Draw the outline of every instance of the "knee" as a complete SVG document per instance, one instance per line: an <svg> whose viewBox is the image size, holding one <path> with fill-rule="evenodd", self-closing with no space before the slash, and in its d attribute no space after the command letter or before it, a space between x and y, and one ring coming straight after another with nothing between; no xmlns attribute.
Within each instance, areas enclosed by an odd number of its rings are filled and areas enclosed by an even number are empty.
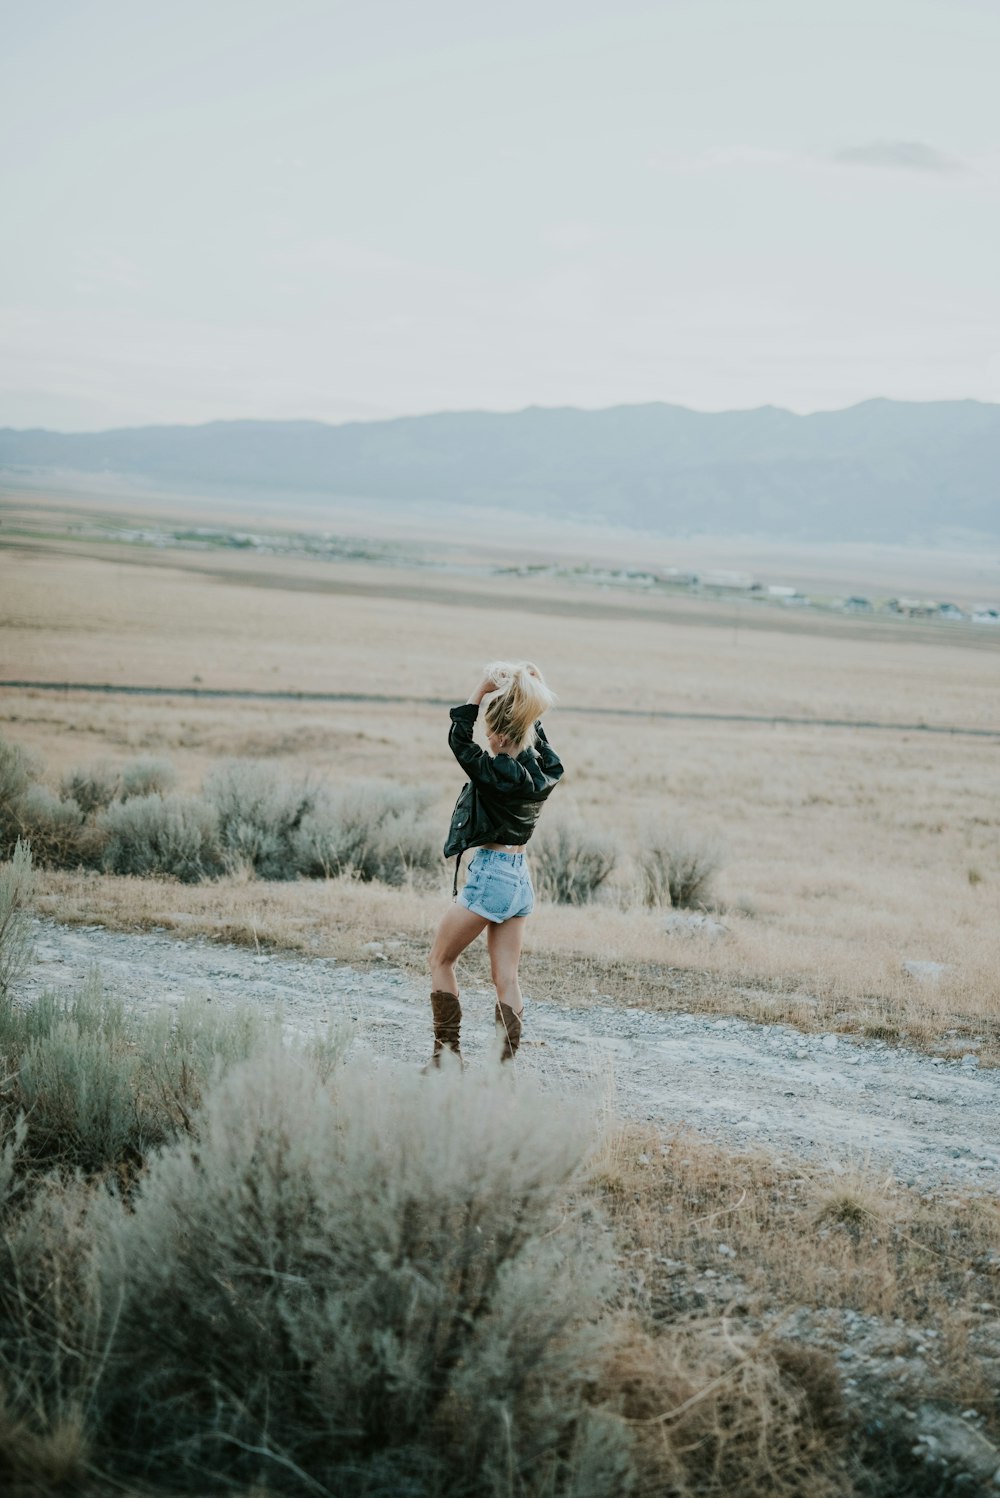
<svg viewBox="0 0 1000 1498"><path fill-rule="evenodd" d="M428 959L428 964L431 969L454 961L454 956L446 944L438 937L432 944Z"/></svg>

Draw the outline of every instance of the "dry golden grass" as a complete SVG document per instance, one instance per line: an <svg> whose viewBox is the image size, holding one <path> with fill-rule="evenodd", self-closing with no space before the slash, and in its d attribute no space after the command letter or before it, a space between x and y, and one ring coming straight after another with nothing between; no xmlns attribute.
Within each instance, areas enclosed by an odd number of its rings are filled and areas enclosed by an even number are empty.
<svg viewBox="0 0 1000 1498"><path fill-rule="evenodd" d="M832 1498L852 1492L845 1473L845 1423L835 1365L830 1356L788 1343L772 1343L715 1320L661 1329L652 1335L638 1326L623 1332L598 1386L599 1397L620 1411L630 1430L638 1476L636 1497L708 1498L736 1493L781 1498Z"/></svg>
<svg viewBox="0 0 1000 1498"><path fill-rule="evenodd" d="M632 1127L610 1139L597 1184L624 1250L622 1263L642 1305L646 1325L658 1329L678 1323L741 1329L746 1339L780 1339L790 1334L793 1317L809 1322L816 1346L838 1347L851 1338L841 1316L846 1310L879 1321L874 1333L879 1354L921 1356L924 1393L979 1411L1000 1434L1000 1409L990 1357L995 1360L1000 1252L1000 1205L995 1198L961 1194L922 1197L860 1164L846 1171L783 1167L763 1155L735 1155L685 1133L670 1137Z"/></svg>
<svg viewBox="0 0 1000 1498"><path fill-rule="evenodd" d="M462 698L480 661L500 653L539 656L569 712L554 711L550 730L569 768L557 802L621 836L627 854L598 903L584 909L540 909L530 926L526 968L536 992L582 1002L600 993L658 1007L694 1003L740 1013L932 1042L951 1029L984 1037L984 1055L996 1054L1000 1025L1000 822L995 790L1000 752L1000 699L995 689L999 642L986 632L742 608L742 626L729 605L603 594L593 588L395 568L106 547L48 550L42 541L33 550L3 551L1 676L252 689L329 690ZM430 784L438 790L442 829L461 778L443 742L447 715L423 706L93 697L6 690L0 696L0 733L45 755L52 781L81 762L153 752L170 756L187 791L224 755L266 756L291 772L309 768L335 781L374 775ZM65 918L173 926L357 958L370 940L399 940L393 959L417 967L446 892L389 892L366 887L221 883L197 889L47 874L41 884L45 908ZM725 851L714 902L731 935L722 942L666 934L659 914L638 907L629 857L653 821L667 818L721 843ZM577 710L591 707L800 714L811 717L943 722L998 729L998 738L606 716ZM902 969L909 958L949 965L939 984L921 984Z"/></svg>
<svg viewBox="0 0 1000 1498"><path fill-rule="evenodd" d="M34 679L267 690L372 692L452 698L457 664L495 657L499 638L508 656L540 656L565 702L593 706L880 719L1000 729L1000 703L994 690L999 643L988 630L891 619L803 613L761 604L733 604L686 597L620 593L545 577L511 578L274 557L80 545L58 548L35 542L31 547L10 545L0 556L3 573L4 676Z"/></svg>

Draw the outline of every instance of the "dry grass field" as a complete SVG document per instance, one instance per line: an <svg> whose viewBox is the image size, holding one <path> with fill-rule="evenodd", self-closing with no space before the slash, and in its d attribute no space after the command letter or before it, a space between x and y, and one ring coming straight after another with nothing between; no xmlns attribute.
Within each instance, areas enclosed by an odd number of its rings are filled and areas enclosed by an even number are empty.
<svg viewBox="0 0 1000 1498"><path fill-rule="evenodd" d="M132 545L73 534L79 508L46 511L29 536L25 512L0 508L0 680L175 689L157 696L0 686L0 737L43 758L51 788L76 767L152 755L170 758L185 792L231 756L263 760L289 779L306 774L336 786L369 779L430 787L442 831L461 777L446 748L447 702L464 698L482 661L501 654L538 659L561 696L548 725L569 769L557 805L618 840L617 869L588 906L541 903L528 928L526 991L557 1002L699 1009L875 1035L945 1053L963 1037L979 1037L982 1062L1000 1064L1000 639L971 629L620 590L491 572L520 558L464 542L460 560L442 542L391 566ZM608 1252L607 1349L586 1399L631 1443L636 1493L889 1496L942 1493L964 1459L940 1466L942 1423L990 1457L998 1437L996 1284L1000 1217L988 1192L948 1191L923 1198L858 1161L855 1169L774 1160L632 1125L611 1129L541 1239L574 1265L568 1284ZM161 1417L156 1381L169 1361L231 1394L255 1459L287 1366L261 1329L260 1244L236 1242L246 1214L226 1210L226 1171L190 1199L207 1222L204 1253L213 1286L247 1282L249 1300L226 1304L228 1336L258 1338L242 1360L217 1338L218 1307L178 1319L147 1314L143 1274L163 1261L168 1279L201 1260L163 1251L164 1225L152 1229L156 1252L124 1252L112 1278L134 1288L121 1323L128 1353L106 1378L90 1352L102 1300L83 1272L119 1241L102 1171L138 1190L138 1224L157 1211L157 1171L127 1137L84 1161L62 1158L73 1101L91 1097L94 1066L132 1077L145 1047L162 1067L170 1043L100 1021L112 1058L82 1045L85 1002L57 1086L28 1095L25 1210L10 1217L7 1319L30 1318L0 1399L0 1478L16 1495L55 1490L127 1492L145 1440L114 1441L136 1410L136 1349L147 1358L144 1430ZM194 884L71 870L38 870L34 907L63 921L166 930L421 970L451 882L443 865L436 887L332 879L271 882L235 874ZM720 852L709 912L727 928L722 939L668 933L665 910L642 904L637 857L667 823ZM249 1138L257 1178L262 1143L309 1140L321 1092L301 1103L296 1086L263 1086L258 1138L230 1125L205 1132L226 1153L232 1139ZM478 1107L479 1093L447 1084L439 1099L405 1076L416 1111L399 1115L406 1143L465 1139L450 1107ZM559 1132L561 1101L523 1096L489 1140L524 1135L526 1161ZM225 1483L246 1494L328 1490L288 1464L250 1470L239 1451L223 1454ZM146 1086L122 1111L128 1127L171 1100L167 1158L185 1161L194 1096ZM294 1192L328 1157L328 1135L310 1156L276 1170L272 1224L289 1222L291 1265L301 1236ZM203 1423L160 1432L158 1491L175 1491L179 1458L219 1462ZM44 1023L8 1004L0 1037L14 1083L17 1044L39 1046ZM290 1452L317 1463L310 1422L293 1398L276 1427ZM335 1079L362 1112L395 1107L395 1093L339 1067ZM367 694L371 702L211 696L221 692ZM609 1232L599 1254L571 1236L593 1207ZM977 729L973 734L830 725L835 720ZM273 1371L262 1386L228 1388L232 1367ZM96 1200L106 1227L95 1258L83 1227ZM920 982L902 968L906 960L946 964L937 982ZM470 1201L491 1200L475 1144ZM58 1274L73 1289L53 1314L47 1296ZM441 1451L462 1448L448 1425L431 1431ZM211 1106L252 1112L239 1092ZM502 1386L505 1398L525 1382L517 1368ZM10 1176L18 1156L6 1144L0 1162ZM397 1200L383 1185L364 1201ZM166 1225L176 1206L161 1192Z"/></svg>
<svg viewBox="0 0 1000 1498"><path fill-rule="evenodd" d="M546 577L498 576L466 541L462 566L393 565L133 545L72 537L66 515L53 506L28 536L24 507L5 510L0 555L0 679L229 691L351 693L449 701L465 699L481 661L501 654L538 659L561 697L549 727L569 769L556 803L619 838L618 869L591 907L544 906L531 924L526 970L534 991L573 1003L608 994L642 1006L694 1005L939 1043L952 1031L982 1036L985 1057L1000 1055L1000 639L987 629L610 589ZM337 783L371 777L433 786L443 828L460 776L445 746L446 711L417 701L365 703L105 695L6 688L0 691L0 734L44 756L50 780L83 763L156 752L173 760L183 789L195 790L211 766L229 755L260 758ZM444 869L439 892L338 883L267 884L226 879L202 887L70 873L42 875L42 907L64 918L199 929L363 959L368 942L391 939L399 961L419 965L448 886ZM652 829L667 822L722 850L712 903L730 932L724 940L666 933L662 912L644 909L636 891L634 856ZM970 728L980 736L825 725L823 720ZM909 959L947 965L937 983L919 982L902 968ZM701 715L804 718L807 724L715 720Z"/></svg>

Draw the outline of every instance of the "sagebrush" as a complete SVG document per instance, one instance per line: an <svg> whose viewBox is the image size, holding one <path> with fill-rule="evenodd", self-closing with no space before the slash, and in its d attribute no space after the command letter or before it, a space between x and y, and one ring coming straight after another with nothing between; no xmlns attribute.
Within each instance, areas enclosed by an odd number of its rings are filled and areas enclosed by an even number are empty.
<svg viewBox="0 0 1000 1498"><path fill-rule="evenodd" d="M0 865L0 1006L6 1001L11 991L31 960L32 946L28 910L33 890L32 862L29 847L18 840L9 862Z"/></svg>
<svg viewBox="0 0 1000 1498"><path fill-rule="evenodd" d="M112 804L102 815L101 829L104 835L102 863L106 871L123 875L159 874L172 876L185 883L193 883L220 873L224 866L218 817L213 807L194 797L186 797L173 793L163 796L154 793Z"/></svg>
<svg viewBox="0 0 1000 1498"><path fill-rule="evenodd" d="M334 791L326 791L304 817L293 839L297 869L305 875L326 877L348 874L366 881L375 880L394 885L438 871L441 865L441 830L427 813L435 794L427 789L376 782L362 782Z"/></svg>
<svg viewBox="0 0 1000 1498"><path fill-rule="evenodd" d="M212 1095L200 1119L197 1143L180 1142L153 1162L130 1214L109 1214L104 1253L104 1300L114 1311L117 1349L130 1376L107 1392L103 1418L116 1424L141 1476L167 1470L191 1484L219 1470L286 1486L289 1471L307 1472L330 1492L509 1493L579 1494L580 1458L586 1451L588 1481L607 1493L628 1476L627 1444L620 1430L599 1443L585 1396L611 1327L598 1325L613 1283L596 1222L569 1204L565 1190L582 1165L581 1131L540 1098L489 1079L471 1087L457 1073L433 1079L395 1074L390 1088L365 1068L341 1070L331 1092L308 1067L275 1049L231 1075Z"/></svg>
<svg viewBox="0 0 1000 1498"><path fill-rule="evenodd" d="M578 905L588 902L613 872L619 855L617 843L613 837L589 826L580 819L564 813L555 813L545 819L531 844L533 879L536 889L542 897L556 902Z"/></svg>
<svg viewBox="0 0 1000 1498"><path fill-rule="evenodd" d="M120 796L124 799L136 796L145 796L155 793L165 795L175 788L177 778L176 771L170 761L158 758L141 758L126 765L121 772Z"/></svg>
<svg viewBox="0 0 1000 1498"><path fill-rule="evenodd" d="M22 1166L33 1170L59 1166L89 1171L118 1170L135 1166L152 1146L166 1142L179 1130L187 1129L207 1087L232 1065L254 1053L274 1031L276 1018L247 1011L229 1012L203 1000L187 1000L176 1009L145 1016L127 1015L120 1000L105 992L95 972L73 993L45 992L29 1006L9 995L0 1001L0 1055L3 1059L5 1083L0 1099L0 1116L11 1128L19 1115L27 1121L20 1157Z"/></svg>
<svg viewBox="0 0 1000 1498"><path fill-rule="evenodd" d="M118 796L122 788L122 774L115 766L105 760L71 771L64 776L61 784L60 793L63 800L73 802L85 815L105 808Z"/></svg>
<svg viewBox="0 0 1000 1498"><path fill-rule="evenodd" d="M136 1023L94 985L71 1001L47 1000L38 1013L7 1009L0 1050L15 1061L23 1122L0 1114L0 1473L44 1486L61 1451L64 1481L80 1481L88 1471L151 1491L196 1492L256 1483L274 1492L475 1493L581 1498L628 1490L632 1470L627 1430L591 1397L612 1334L613 1264L601 1223L578 1189L593 1136L577 1115L497 1073L475 1081L447 1068L433 1079L338 1065L343 1040L303 1048L249 1021L220 1048L210 1039L202 1059L189 1017ZM100 1185L109 1166L121 1171L127 1198ZM186 1064L207 1088L203 1097L183 1077ZM99 1085L80 1088L70 1067L75 1066Z"/></svg>
<svg viewBox="0 0 1000 1498"><path fill-rule="evenodd" d="M288 879L296 877L299 871L295 837L305 817L316 805L318 789L308 777L285 779L267 761L229 760L214 768L207 776L202 794L216 821L221 858L229 870L246 869L265 879Z"/></svg>
<svg viewBox="0 0 1000 1498"><path fill-rule="evenodd" d="M648 827L640 845L637 857L644 902L650 906L669 906L687 908L703 905L710 899L713 880L722 862L721 850L717 842L683 827L655 825Z"/></svg>

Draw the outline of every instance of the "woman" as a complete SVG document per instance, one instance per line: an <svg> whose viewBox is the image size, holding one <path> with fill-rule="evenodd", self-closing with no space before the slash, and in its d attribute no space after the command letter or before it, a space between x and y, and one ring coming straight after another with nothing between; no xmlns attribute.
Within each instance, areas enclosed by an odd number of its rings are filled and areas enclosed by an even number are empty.
<svg viewBox="0 0 1000 1498"><path fill-rule="evenodd" d="M503 1062L513 1058L520 1044L523 1003L517 976L526 920L534 906L533 890L524 852L543 805L563 774L563 766L549 744L538 719L554 699L534 664L497 662L487 667L483 679L465 704L452 708L449 745L469 779L457 799L443 854L456 857L453 907L441 921L430 955L434 1048L428 1067L439 1066L442 1051L449 1048L461 1061L460 1040L461 1011L454 965L461 953L485 930L496 997L495 1017ZM491 698L484 712L489 754L473 741L473 730L482 700ZM476 848L462 892L457 891L458 866L467 848Z"/></svg>

